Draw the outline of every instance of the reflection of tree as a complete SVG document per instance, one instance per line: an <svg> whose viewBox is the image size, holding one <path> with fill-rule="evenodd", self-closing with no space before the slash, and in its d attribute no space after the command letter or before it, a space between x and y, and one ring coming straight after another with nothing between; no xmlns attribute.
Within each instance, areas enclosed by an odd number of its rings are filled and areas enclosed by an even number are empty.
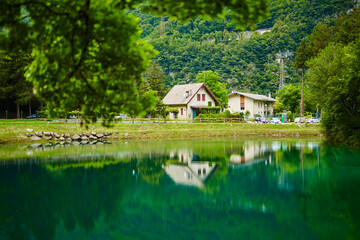
<svg viewBox="0 0 360 240"><path fill-rule="evenodd" d="M156 157L152 156L152 157L140 159L138 160L137 167L143 179L148 182L152 184L159 184L159 179L163 176L165 172L162 166L166 161L169 158L163 157Z"/></svg>
<svg viewBox="0 0 360 240"><path fill-rule="evenodd" d="M299 209L303 213L303 217L311 228L323 239L360 239L360 235L358 230L360 226L360 210L358 206L360 199L359 189L360 185L360 173L359 169L360 165L360 160L358 151L339 147L329 147L323 146L320 153L321 157L321 171L309 172L305 175L308 185L305 193L298 196L297 200L299 205Z"/></svg>
<svg viewBox="0 0 360 240"><path fill-rule="evenodd" d="M42 239L54 239L55 227L62 222L68 231L73 231L77 225L89 233L93 228L95 222L103 214L106 218L110 219L116 204L122 192L131 187L131 171L128 165L118 164L117 167L111 167L105 166L101 170L93 169L75 168L63 170L61 176L55 172L44 171L40 166L32 166L31 172L27 169L19 172L16 166L9 166L6 168L0 168L0 175L8 177L0 179L0 225L2 225L0 233L0 239L3 235L13 239L25 239L29 238Z"/></svg>

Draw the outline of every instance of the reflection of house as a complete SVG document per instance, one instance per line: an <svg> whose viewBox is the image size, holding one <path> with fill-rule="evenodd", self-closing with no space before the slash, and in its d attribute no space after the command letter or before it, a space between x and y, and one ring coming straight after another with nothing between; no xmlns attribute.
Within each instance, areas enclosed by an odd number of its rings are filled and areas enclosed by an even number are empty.
<svg viewBox="0 0 360 240"><path fill-rule="evenodd" d="M174 182L178 184L193 186L200 187L204 187L204 185L207 180L216 169L216 164L212 164L209 162L192 161L192 157L186 159L186 161L181 161L181 158L179 158L179 164L170 164L164 167L165 171ZM184 156L180 152L178 156Z"/></svg>
<svg viewBox="0 0 360 240"><path fill-rule="evenodd" d="M230 157L230 161L229 161L231 165L238 165L251 164L258 161L262 161L266 159L265 153L269 151L270 151L271 146L268 146L268 143L265 142L261 143L250 141L248 141L244 143L243 153L239 154L232 154Z"/></svg>
<svg viewBox="0 0 360 240"><path fill-rule="evenodd" d="M219 105L220 103L213 94L204 83L194 83L196 84L175 85L166 96L162 100L164 104L171 107L171 108L175 108L179 110L178 119L186 120L187 119L193 119L198 115L200 107L205 107ZM172 119L174 118L174 115L171 113L169 117Z"/></svg>
<svg viewBox="0 0 360 240"><path fill-rule="evenodd" d="M273 115L273 105L276 100L270 97L265 96L256 94L245 93L239 92L232 92L232 93L228 95L228 108L232 113L237 112L241 112L245 113L248 110L250 113L250 117L254 117L256 113L263 117L268 117Z"/></svg>
<svg viewBox="0 0 360 240"><path fill-rule="evenodd" d="M177 157L179 160L179 162L184 164L192 161L193 159L194 154L192 149L179 149L177 152Z"/></svg>

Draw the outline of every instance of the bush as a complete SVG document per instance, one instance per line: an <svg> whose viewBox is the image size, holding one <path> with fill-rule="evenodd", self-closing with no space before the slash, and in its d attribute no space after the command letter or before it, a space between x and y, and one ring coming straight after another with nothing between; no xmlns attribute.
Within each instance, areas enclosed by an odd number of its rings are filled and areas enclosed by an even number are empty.
<svg viewBox="0 0 360 240"><path fill-rule="evenodd" d="M170 108L168 111L168 113L173 113L175 118L177 118L179 113L179 110L175 108Z"/></svg>
<svg viewBox="0 0 360 240"><path fill-rule="evenodd" d="M244 120L244 114L242 113L237 113L231 114L230 111L227 110L223 113L207 113L209 114L200 113L194 120L194 122L200 122L200 118L202 122L212 122L216 121L217 122L222 121L225 119L229 120L232 119L236 119L236 122L239 118L241 122L242 121Z"/></svg>
<svg viewBox="0 0 360 240"><path fill-rule="evenodd" d="M228 110L227 110L223 113L225 117L225 118L229 118L233 116L232 115L230 111Z"/></svg>

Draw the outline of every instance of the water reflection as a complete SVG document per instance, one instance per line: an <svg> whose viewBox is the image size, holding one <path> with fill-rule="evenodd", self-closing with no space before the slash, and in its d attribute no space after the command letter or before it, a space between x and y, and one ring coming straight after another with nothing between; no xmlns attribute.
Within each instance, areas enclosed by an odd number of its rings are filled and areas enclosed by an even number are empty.
<svg viewBox="0 0 360 240"><path fill-rule="evenodd" d="M200 161L198 156L190 149L179 149L178 151L174 150L170 152L170 159L178 159L178 162L170 164L165 165L164 168L166 173L175 183L180 184L199 187L204 187L204 185L207 180L216 170L217 165L211 162L207 161Z"/></svg>
<svg viewBox="0 0 360 240"><path fill-rule="evenodd" d="M359 207L360 167L359 150L324 146L315 141L275 141L227 139L221 140L173 141L124 143L96 146L91 146L44 148L40 151L27 146L20 146L21 151L13 153L10 148L0 152L0 227L0 239L215 239L238 239L242 236L252 239L359 239L360 216ZM33 154L29 156L26 152L32 150ZM13 160L5 158L13 154Z"/></svg>

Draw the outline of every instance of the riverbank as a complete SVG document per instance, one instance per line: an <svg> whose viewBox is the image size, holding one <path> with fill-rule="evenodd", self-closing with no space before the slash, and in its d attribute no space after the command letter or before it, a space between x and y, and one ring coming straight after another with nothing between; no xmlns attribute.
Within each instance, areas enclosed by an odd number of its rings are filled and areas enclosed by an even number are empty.
<svg viewBox="0 0 360 240"><path fill-rule="evenodd" d="M118 123L110 129L97 124L89 125L87 129L77 124L49 124L38 125L10 125L0 126L0 144L21 143L46 142L47 140L43 139L36 141L31 140L31 138L26 136L26 129L33 129L34 132L53 132L59 134L79 134L85 132L97 132L101 133L108 132L114 133L107 140L118 140L127 139L131 140L150 139L179 139L184 138L188 139L197 138L228 137L238 136L265 137L321 137L320 129L320 125L312 125L304 124L300 125L292 124L259 124L237 123L142 123L134 124Z"/></svg>

